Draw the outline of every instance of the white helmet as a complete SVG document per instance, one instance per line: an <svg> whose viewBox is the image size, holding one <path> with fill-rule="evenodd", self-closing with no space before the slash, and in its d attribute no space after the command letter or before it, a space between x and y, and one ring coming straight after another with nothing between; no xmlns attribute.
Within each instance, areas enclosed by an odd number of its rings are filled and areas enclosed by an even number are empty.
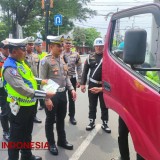
<svg viewBox="0 0 160 160"><path fill-rule="evenodd" d="M101 38L96 38L94 41L93 47L94 46L103 46L104 44L104 40Z"/></svg>

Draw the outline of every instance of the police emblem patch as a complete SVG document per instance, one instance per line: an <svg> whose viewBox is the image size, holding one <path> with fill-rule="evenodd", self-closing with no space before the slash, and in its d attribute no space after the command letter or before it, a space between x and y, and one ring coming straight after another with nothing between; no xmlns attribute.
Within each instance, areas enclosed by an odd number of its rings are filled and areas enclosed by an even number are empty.
<svg viewBox="0 0 160 160"><path fill-rule="evenodd" d="M41 65L44 65L45 64L45 60L41 60Z"/></svg>
<svg viewBox="0 0 160 160"><path fill-rule="evenodd" d="M13 69L10 69L10 74L14 76L18 75L17 74L17 70Z"/></svg>

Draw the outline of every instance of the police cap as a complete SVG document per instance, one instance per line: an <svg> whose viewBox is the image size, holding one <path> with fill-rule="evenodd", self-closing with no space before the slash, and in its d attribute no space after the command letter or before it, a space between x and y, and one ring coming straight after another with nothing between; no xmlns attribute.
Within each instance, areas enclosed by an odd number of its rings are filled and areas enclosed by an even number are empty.
<svg viewBox="0 0 160 160"><path fill-rule="evenodd" d="M72 38L69 36L65 36L64 38L64 42L67 43L72 43Z"/></svg>
<svg viewBox="0 0 160 160"><path fill-rule="evenodd" d="M27 38L23 39L7 39L9 47L10 48L14 48L25 47L27 43Z"/></svg>
<svg viewBox="0 0 160 160"><path fill-rule="evenodd" d="M31 36L27 38L29 44L30 43L34 43L35 42L35 38L32 36Z"/></svg>
<svg viewBox="0 0 160 160"><path fill-rule="evenodd" d="M3 48L4 49L9 47L9 44L7 40L6 39L2 41L1 42L1 47L0 48Z"/></svg>
<svg viewBox="0 0 160 160"><path fill-rule="evenodd" d="M58 44L62 45L63 39L64 41L64 36L47 36L47 40L48 39L50 44Z"/></svg>
<svg viewBox="0 0 160 160"><path fill-rule="evenodd" d="M36 39L34 43L35 46L41 46L43 42L44 41L40 39Z"/></svg>

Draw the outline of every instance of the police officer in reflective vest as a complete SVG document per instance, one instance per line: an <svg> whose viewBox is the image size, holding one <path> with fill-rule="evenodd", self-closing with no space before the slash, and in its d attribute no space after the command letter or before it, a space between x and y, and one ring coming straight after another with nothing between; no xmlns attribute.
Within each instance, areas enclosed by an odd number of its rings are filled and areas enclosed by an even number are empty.
<svg viewBox="0 0 160 160"><path fill-rule="evenodd" d="M24 62L25 57L26 45L25 46L26 39L19 40L17 39L8 39L9 45L10 55L5 62L2 71L2 75L4 86L8 96L7 100L10 104L11 111L10 120L10 141L8 142L12 142L13 146L8 149L9 159L7 160L18 160L19 158L19 150L21 150L21 160L42 160L42 158L41 157L32 155L31 148L31 147L28 148L23 145L25 143L31 143L33 126L34 115L36 100L36 98L46 98L44 97L50 98L56 94L52 92L46 92L37 90L37 86L39 83L39 85L45 82L44 80L40 80L36 81L34 76L31 70ZM21 143L20 147L15 147L17 143Z"/></svg>
<svg viewBox="0 0 160 160"><path fill-rule="evenodd" d="M38 69L39 59L38 54L36 54L32 51L34 51L34 48L35 38L31 36L31 37L26 38L28 39L28 42L26 48L26 53L25 62L31 69L34 75L34 76L38 78L38 73L39 67ZM36 115L37 113L38 101L37 99L35 110L34 122L36 123L40 123L42 122Z"/></svg>
<svg viewBox="0 0 160 160"><path fill-rule="evenodd" d="M3 130L3 138L7 141L9 141L9 116L10 112L9 103L7 101L7 93L5 91L4 86L3 88L2 76L1 72L3 64L4 64L4 62L7 58L9 54L8 42L5 40L3 40L1 44L0 48L2 48L2 52L0 54L0 102L1 112L2 110L0 117L1 115L1 123Z"/></svg>
<svg viewBox="0 0 160 160"><path fill-rule="evenodd" d="M64 57L64 59L68 66L68 74L71 82L75 90L76 90L76 87L80 88L80 84L82 73L82 64L81 59L79 53L74 51L75 52L71 51L72 43L72 41L70 37L68 35L68 37L64 39L64 51L62 53ZM70 120L71 124L76 125L77 122L75 118L75 103L72 98L72 95L70 91L68 91L69 107L69 112ZM76 76L76 74L77 72L77 76ZM78 77L79 78L75 78L77 77Z"/></svg>
<svg viewBox="0 0 160 160"><path fill-rule="evenodd" d="M47 52L43 52L42 49L42 45L43 41L40 39L36 39L34 43L35 51L36 49L36 54L37 54L39 59L38 66L38 77L39 75L39 64L40 60L42 60L46 55L47 57ZM40 104L39 110L41 110L45 108L44 100L42 99L39 100Z"/></svg>
<svg viewBox="0 0 160 160"><path fill-rule="evenodd" d="M81 91L85 93L86 89L87 76L90 69L89 80L88 92L89 104L89 116L90 122L86 129L88 131L92 130L95 126L95 122L97 109L97 104L99 98L100 103L102 124L101 128L106 132L109 133L111 133L111 131L109 127L108 126L108 108L106 108L103 97L103 93L102 92L98 93L92 93L91 90L94 87L102 87L102 66L103 54L104 42L102 38L96 38L94 42L95 53L91 53L85 62L83 71L82 75L81 84Z"/></svg>
<svg viewBox="0 0 160 160"><path fill-rule="evenodd" d="M50 37L50 54L48 55L41 61L40 66L40 78L45 79L50 79L58 83L59 87L55 96L51 99L45 99L45 103L47 106L47 104L52 102L54 107L49 109L51 110L45 109L46 113L46 120L45 125L46 137L48 141L50 147L49 149L50 153L54 155L58 155L58 151L57 147L55 143L55 139L53 130L54 126L54 123L56 123L57 134L58 138L57 142L58 146L60 146L66 149L71 150L73 149L73 145L68 143L66 139L65 126L65 119L67 108L67 104L66 89L70 90L74 101L76 98L76 93L71 83L67 73L68 71L67 65L64 61L63 57L61 56L62 48L61 36L57 37L48 36L49 39Z"/></svg>

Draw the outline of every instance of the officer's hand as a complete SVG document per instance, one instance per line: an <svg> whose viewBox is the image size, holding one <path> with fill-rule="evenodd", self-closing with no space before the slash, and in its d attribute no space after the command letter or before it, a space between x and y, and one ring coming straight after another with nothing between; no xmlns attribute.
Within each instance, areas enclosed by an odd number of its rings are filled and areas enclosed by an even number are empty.
<svg viewBox="0 0 160 160"><path fill-rule="evenodd" d="M84 94L86 90L86 86L85 85L81 85L81 90Z"/></svg>
<svg viewBox="0 0 160 160"><path fill-rule="evenodd" d="M48 79L44 79L41 81L41 85L44 85L48 83Z"/></svg>
<svg viewBox="0 0 160 160"><path fill-rule="evenodd" d="M80 88L80 84L81 83L77 82L76 87L79 88Z"/></svg>
<svg viewBox="0 0 160 160"><path fill-rule="evenodd" d="M54 92L48 91L46 94L46 98L51 98L56 94Z"/></svg>
<svg viewBox="0 0 160 160"><path fill-rule="evenodd" d="M92 87L94 88L90 88L89 91L94 94L96 94L100 92L102 92L102 87Z"/></svg>
<svg viewBox="0 0 160 160"><path fill-rule="evenodd" d="M77 97L75 90L72 90L71 93L72 93L72 97L73 101L75 101Z"/></svg>
<svg viewBox="0 0 160 160"><path fill-rule="evenodd" d="M48 110L51 111L53 108L53 104L51 100L52 99L45 99L45 104Z"/></svg>

